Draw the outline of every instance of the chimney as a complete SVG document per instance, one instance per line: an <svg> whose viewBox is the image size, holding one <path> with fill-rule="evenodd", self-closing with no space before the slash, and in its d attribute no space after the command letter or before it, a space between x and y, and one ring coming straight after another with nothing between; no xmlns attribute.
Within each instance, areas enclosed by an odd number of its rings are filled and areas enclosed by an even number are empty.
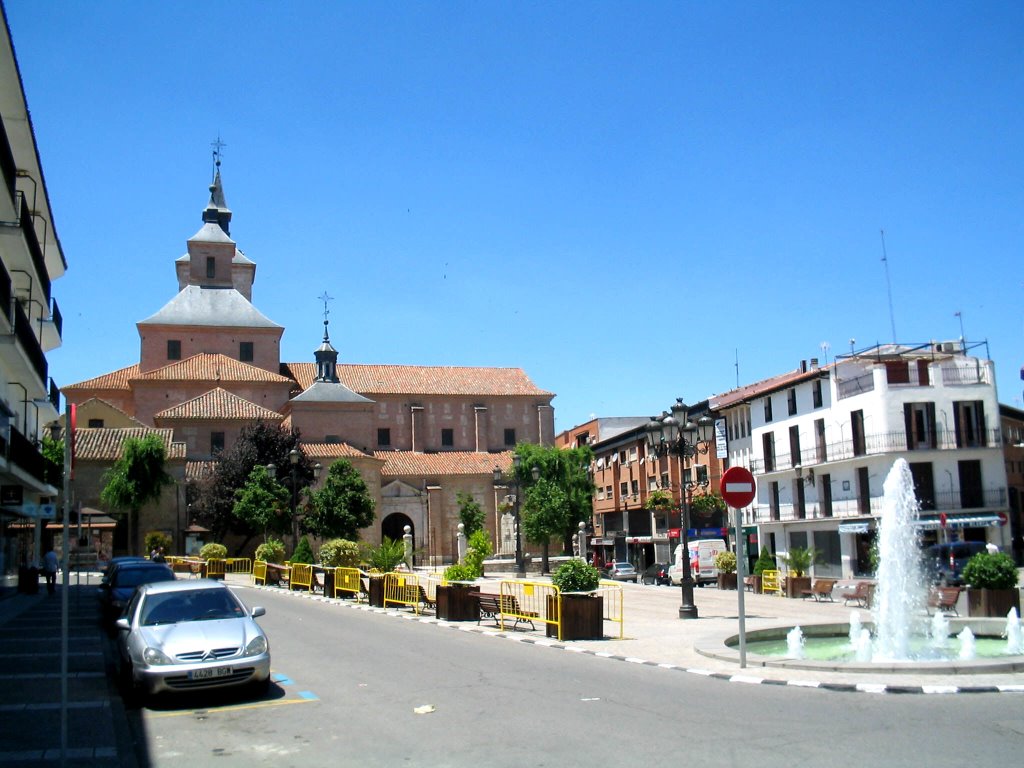
<svg viewBox="0 0 1024 768"><path fill-rule="evenodd" d="M802 373L806 373L808 369L807 366L807 361L805 360L801 360L800 365L800 372Z"/></svg>
<svg viewBox="0 0 1024 768"><path fill-rule="evenodd" d="M818 358L811 358L810 361L810 365L812 369L814 369L818 368L819 364L819 362Z"/></svg>

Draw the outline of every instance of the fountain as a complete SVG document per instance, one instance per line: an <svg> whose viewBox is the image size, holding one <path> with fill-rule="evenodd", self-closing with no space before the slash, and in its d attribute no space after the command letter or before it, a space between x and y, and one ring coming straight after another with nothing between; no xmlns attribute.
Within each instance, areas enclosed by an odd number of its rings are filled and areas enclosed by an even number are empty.
<svg viewBox="0 0 1024 768"><path fill-rule="evenodd" d="M748 631L746 647L760 665L863 672L879 671L917 673L932 672L949 673L961 670L966 662L974 671L1024 671L1024 637L1015 609L1008 615L1001 635L997 619L950 619L939 611L929 619L925 610L929 586L921 567L917 520L918 510L909 463L897 458L883 485L884 497L878 535L879 561L870 627L864 626L858 611L851 612L849 625L835 624ZM727 638L726 646L735 646L739 638ZM699 652L717 656L714 650Z"/></svg>

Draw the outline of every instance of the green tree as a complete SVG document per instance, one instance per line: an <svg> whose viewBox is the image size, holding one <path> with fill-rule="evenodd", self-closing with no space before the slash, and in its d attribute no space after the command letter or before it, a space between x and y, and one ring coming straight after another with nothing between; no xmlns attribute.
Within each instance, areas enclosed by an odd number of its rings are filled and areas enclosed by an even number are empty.
<svg viewBox="0 0 1024 768"><path fill-rule="evenodd" d="M481 504L474 499L472 495L460 491L456 496L456 500L459 507L459 518L464 527L464 533L467 538L477 531L483 529L486 517L485 512Z"/></svg>
<svg viewBox="0 0 1024 768"><path fill-rule="evenodd" d="M272 477L265 466L255 465L251 471L246 485L236 491L236 501L232 509L232 514L246 528L260 532L265 543L268 533L281 533L288 530L287 519L284 513L289 507L288 490Z"/></svg>
<svg viewBox="0 0 1024 768"><path fill-rule="evenodd" d="M542 477L533 485L526 490L525 499L522 508L522 532L528 539L541 545L542 549L542 572L546 574L549 570L549 542L552 537L561 535L567 524L569 509L567 494L561 487L552 481Z"/></svg>
<svg viewBox="0 0 1024 768"><path fill-rule="evenodd" d="M528 498L528 489L536 482L546 480L559 487L565 495L565 505L560 526L552 528L552 536L561 537L564 552L571 554L573 537L578 531L578 523L591 520L594 485L587 471L594 457L590 447L584 446L571 449L564 449L521 443L514 450L520 457L520 465L515 471L525 498ZM533 466L539 469L539 481L534 481L532 475Z"/></svg>
<svg viewBox="0 0 1024 768"><path fill-rule="evenodd" d="M129 438L123 443L120 457L103 476L103 487L100 497L102 503L114 509L128 512L128 550L132 555L138 552L137 532L139 511L148 503L158 501L165 487L173 484L174 480L165 470L166 451L164 443L157 435L150 434L140 438Z"/></svg>
<svg viewBox="0 0 1024 768"><path fill-rule="evenodd" d="M323 486L309 495L309 511L301 522L302 530L321 538L335 538L358 539L360 530L370 525L375 517L375 503L362 477L349 461L340 458L330 466Z"/></svg>
<svg viewBox="0 0 1024 768"><path fill-rule="evenodd" d="M314 557L312 549L307 537L303 535L296 546L291 558L291 562L298 563L312 564L314 561Z"/></svg>

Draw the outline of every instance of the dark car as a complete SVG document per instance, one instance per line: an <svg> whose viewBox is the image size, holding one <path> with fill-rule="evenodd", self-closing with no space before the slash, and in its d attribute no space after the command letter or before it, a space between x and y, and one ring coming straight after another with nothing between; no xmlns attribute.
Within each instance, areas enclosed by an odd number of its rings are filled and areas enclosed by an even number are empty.
<svg viewBox="0 0 1024 768"><path fill-rule="evenodd" d="M987 551L985 542L971 541L959 541L941 544L937 544L927 548L925 556L926 565L931 565L933 581L944 586L959 586L963 585L962 576L962 571L967 562L976 554Z"/></svg>
<svg viewBox="0 0 1024 768"><path fill-rule="evenodd" d="M666 563L654 563L646 568L641 575L641 583L651 585L670 585L671 582L668 571L670 566Z"/></svg>
<svg viewBox="0 0 1024 768"><path fill-rule="evenodd" d="M99 594L101 621L110 626L123 612L138 586L150 583L175 580L175 574L167 564L147 562L122 562L108 572L106 579L99 589Z"/></svg>
<svg viewBox="0 0 1024 768"><path fill-rule="evenodd" d="M113 558L106 562L101 568L102 579L105 584L109 580L110 575L116 568L125 563L130 563L149 562L147 558L140 556L119 556Z"/></svg>

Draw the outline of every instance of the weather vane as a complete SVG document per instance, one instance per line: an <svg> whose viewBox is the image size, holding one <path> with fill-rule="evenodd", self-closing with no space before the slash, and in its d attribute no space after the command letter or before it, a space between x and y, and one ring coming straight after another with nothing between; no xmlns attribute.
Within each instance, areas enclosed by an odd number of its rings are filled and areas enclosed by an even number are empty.
<svg viewBox="0 0 1024 768"><path fill-rule="evenodd" d="M218 132L218 135L215 141L210 143L213 148L212 156L214 164L213 173L214 177L221 163L222 149L227 146L221 139Z"/></svg>
<svg viewBox="0 0 1024 768"><path fill-rule="evenodd" d="M325 336L328 323L328 317L329 313L328 302L332 301L334 297L330 297L326 291L318 299L323 302L324 306L324 314Z"/></svg>

